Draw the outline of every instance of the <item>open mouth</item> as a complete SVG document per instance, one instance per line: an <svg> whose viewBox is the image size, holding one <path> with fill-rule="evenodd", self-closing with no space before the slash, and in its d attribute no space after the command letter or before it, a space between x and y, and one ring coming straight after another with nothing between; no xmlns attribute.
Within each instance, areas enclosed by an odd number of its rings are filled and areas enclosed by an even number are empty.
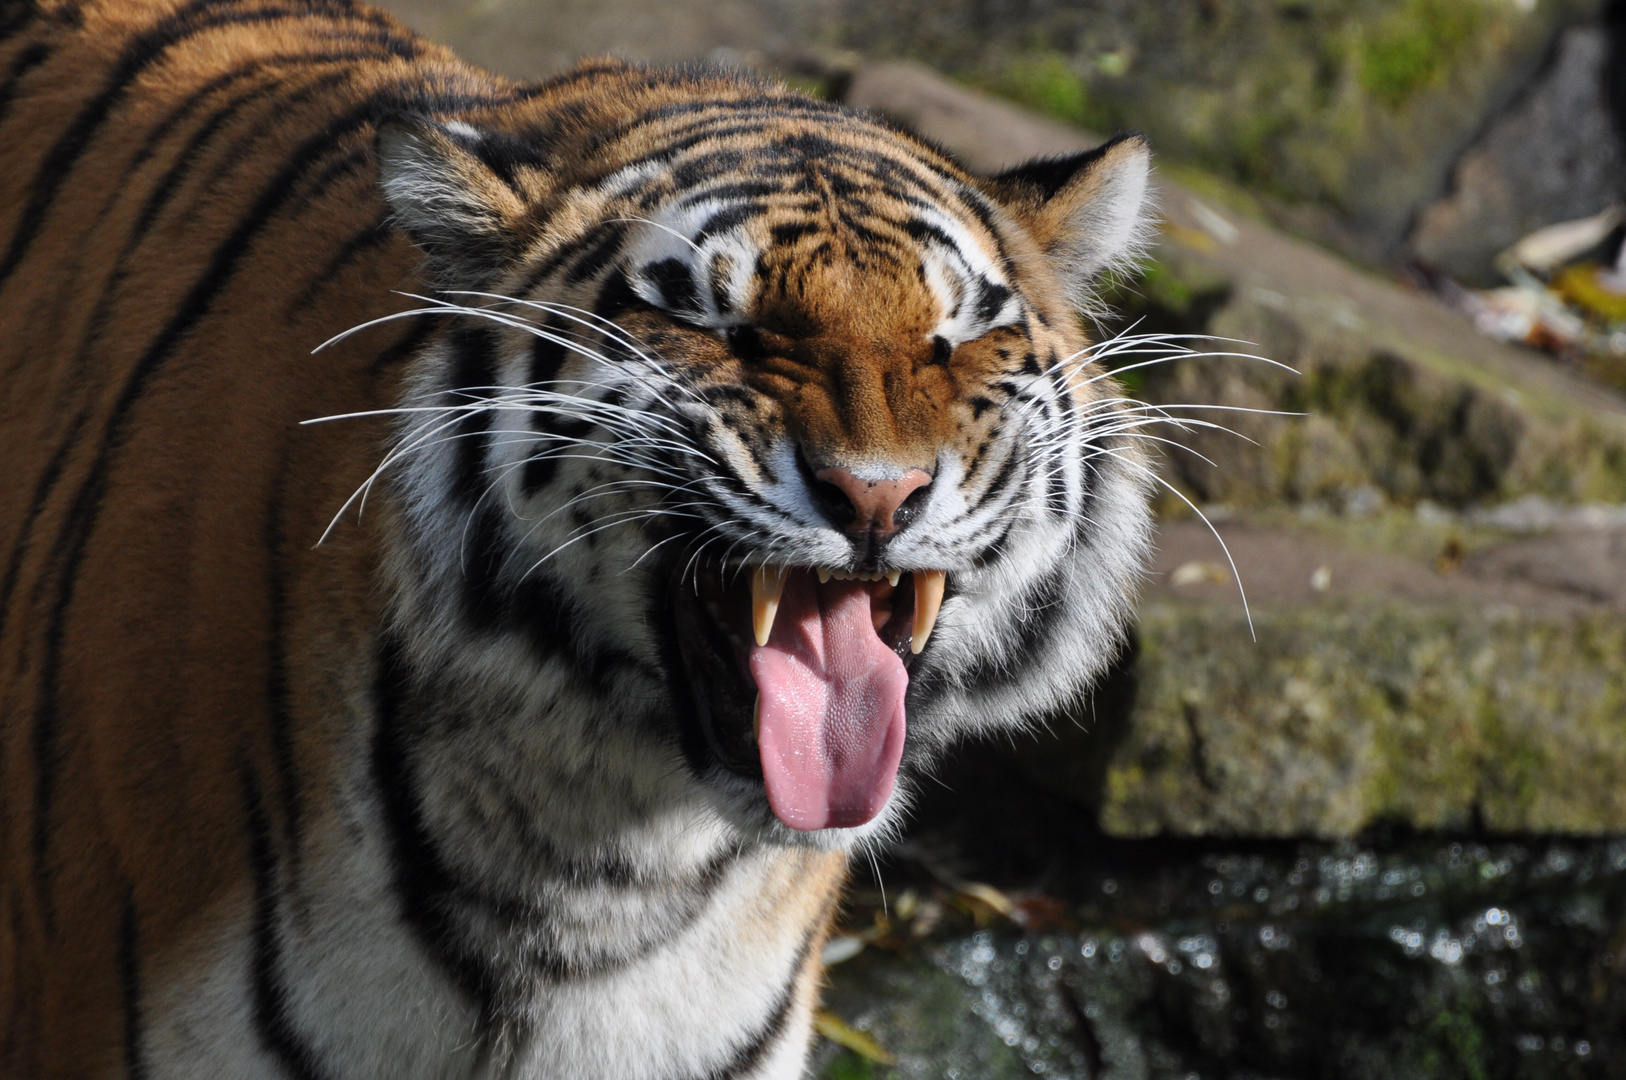
<svg viewBox="0 0 1626 1080"><path fill-rule="evenodd" d="M676 587L678 645L707 744L720 763L740 775L763 780L772 811L788 826L802 830L859 826L878 814L891 795L904 743L908 667L927 644L943 599L947 575L942 570L857 574L830 568L712 565L701 567Z"/></svg>

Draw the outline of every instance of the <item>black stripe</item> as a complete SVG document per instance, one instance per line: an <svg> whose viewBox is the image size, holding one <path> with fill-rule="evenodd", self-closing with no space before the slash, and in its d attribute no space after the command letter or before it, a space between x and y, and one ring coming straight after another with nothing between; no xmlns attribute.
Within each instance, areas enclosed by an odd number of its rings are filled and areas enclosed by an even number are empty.
<svg viewBox="0 0 1626 1080"><path fill-rule="evenodd" d="M312 1048L302 1039L288 1010L288 993L281 970L281 939L278 926L277 862L270 823L253 770L246 765L242 769L242 795L249 845L249 855L254 891L252 976L253 1024L259 1040L293 1080L324 1080L325 1074Z"/></svg>
<svg viewBox="0 0 1626 1080"><path fill-rule="evenodd" d="M998 471L971 505L967 509L964 516L969 516L978 512L992 499L1001 496L1010 484L1013 475L1019 464L1019 455L1012 445Z"/></svg>
<svg viewBox="0 0 1626 1080"><path fill-rule="evenodd" d="M595 694L606 696L615 689L615 676L630 669L643 668L642 662L630 652L607 644L584 641L580 629L588 620L579 605L542 569L531 570L503 601L503 628L520 631L540 659L563 655L572 658L572 674L584 679Z"/></svg>
<svg viewBox="0 0 1626 1080"><path fill-rule="evenodd" d="M773 95L733 99L706 98L681 102L667 102L627 117L618 124L595 132L583 147L582 158L590 159L604 148L622 140L641 128L684 117L696 118L688 124L674 125L662 133L669 141L649 154L623 164L640 165L653 160L670 159L670 155L707 138L706 129L722 124L739 131L760 131L773 120L796 119L828 120L842 115L837 107L799 97ZM681 80L667 79L669 85L682 86Z"/></svg>
<svg viewBox="0 0 1626 1080"><path fill-rule="evenodd" d="M184 181L190 177L195 159L214 135L243 107L277 92L282 88L273 82L249 90L221 107L193 132L187 143L148 193L141 210L117 257L88 323L73 364L75 373L85 370L91 353L113 316L113 307L120 289L129 277L128 261L145 239L159 216ZM342 73L318 79L285 98L281 104L285 107L306 98L330 85L343 81L346 76ZM223 155L228 167L242 162L247 145L255 136L241 137ZM275 114L279 117L286 115L280 108ZM218 171L209 183L220 179Z"/></svg>
<svg viewBox="0 0 1626 1080"><path fill-rule="evenodd" d="M4 579L0 583L0 634L4 633L10 614L10 601L17 583L34 526L61 474L84 426L88 414L82 411L75 418L39 477L25 518L12 552Z"/></svg>
<svg viewBox="0 0 1626 1080"><path fill-rule="evenodd" d="M260 74L272 76L265 84L236 96L208 119L192 136L155 186L116 264L121 265L176 185L176 178L189 167L202 143L217 130L224 120L247 104L283 90L285 79L272 69L289 65L300 71L335 64L382 58L377 53L340 52L312 54L284 53L259 58L217 76L200 85L148 132L140 148L120 172L131 177L159 150L175 129L197 111L210 97L236 83ZM98 227L124 194L123 189L114 189L88 233ZM226 162L237 164L245 160L243 138L224 154ZM275 115L285 117L287 104L312 96L310 85L284 100ZM104 289L103 308L107 297L125 275L116 271ZM104 321L102 307L97 307L97 325ZM94 335L86 333L87 343Z"/></svg>
<svg viewBox="0 0 1626 1080"><path fill-rule="evenodd" d="M449 384L441 398L454 408L474 405L489 399L498 377L497 364L498 337L490 326L464 324L449 334L447 345L450 354ZM478 502L486 487L486 434L491 428L491 415L483 409L469 409L461 413L455 425L453 490L456 496L470 507Z"/></svg>
<svg viewBox="0 0 1626 1080"><path fill-rule="evenodd" d="M1068 607L1065 588L1068 578L1065 567L1058 565L1022 594L1015 607L1024 613L1022 618L1014 620L1014 634L1002 642L1003 652L977 656L960 676L962 684L984 689L995 689L1013 685L1028 678L1028 666L1043 660L1056 639L1057 626L1062 620Z"/></svg>
<svg viewBox="0 0 1626 1080"><path fill-rule="evenodd" d="M980 569L988 568L998 565L1009 553L1009 541L1015 526L1014 520L1006 519L999 533L974 557L976 566Z"/></svg>
<svg viewBox="0 0 1626 1080"><path fill-rule="evenodd" d="M606 279L594 301L593 312L600 318L613 321L616 316L624 312L649 308L649 306L634 290L626 274L618 270Z"/></svg>
<svg viewBox="0 0 1626 1080"><path fill-rule="evenodd" d="M1011 290L1006 286L988 281L986 278L978 278L979 295L976 314L980 322L985 325L993 320L1011 296ZM1029 354L1028 361L1036 366L1030 373L1035 375L1039 374L1033 355Z"/></svg>
<svg viewBox="0 0 1626 1080"><path fill-rule="evenodd" d="M35 42L24 48L14 60L4 82L0 82L0 121L2 121L16 93L18 85L27 72L42 64L50 54L50 47L43 43Z"/></svg>
<svg viewBox="0 0 1626 1080"><path fill-rule="evenodd" d="M25 207L4 260L0 264L0 286L15 271L37 235L66 178L89 143L134 82L148 68L160 62L167 50L189 37L213 28L234 23L264 22L310 14L311 8L289 9L267 8L249 12L225 10L217 0L195 0L175 11L127 45L104 88L83 109L53 145L36 172ZM208 12L210 18L193 20L198 14Z"/></svg>
<svg viewBox="0 0 1626 1080"><path fill-rule="evenodd" d="M208 98L235 83L259 75L273 74L271 69L284 65L313 66L362 58L363 54L330 54L304 55L293 52L258 58L222 73L195 88L180 104L149 130L136 154L124 168L125 175L131 175L156 153L174 129L190 117ZM266 85L248 93L250 97L277 90L281 80L273 77Z"/></svg>
<svg viewBox="0 0 1626 1080"><path fill-rule="evenodd" d="M488 970L460 948L448 903L456 884L429 836L408 761L406 745L412 735L406 704L411 695L410 677L398 642L387 636L380 641L373 695L375 731L373 741L372 772L389 838L393 889L401 904L401 917L422 946L451 976L456 984L479 1009L484 1022L493 1019L497 1001L498 984Z"/></svg>
<svg viewBox="0 0 1626 1080"><path fill-rule="evenodd" d="M445 325L445 317L425 315L417 317L418 321L396 342L379 353L369 366L369 374L376 378L396 365L417 355L422 347Z"/></svg>
<svg viewBox="0 0 1626 1080"><path fill-rule="evenodd" d="M122 907L118 945L118 968L124 1027L124 1060L127 1080L147 1080L149 1072L143 1045L143 1019L141 997L139 933L139 917L135 902L133 887L127 886Z"/></svg>
<svg viewBox="0 0 1626 1080"><path fill-rule="evenodd" d="M725 1062L703 1075L705 1080L734 1080L757 1069L785 1032L796 1001L796 985L808 960L815 933L811 928L805 937L787 978L762 1026L744 1040Z"/></svg>
<svg viewBox="0 0 1626 1080"><path fill-rule="evenodd" d="M300 198L301 203L310 204L316 202L332 187L342 180L353 177L361 173L372 164L372 148L357 148L330 163L327 167L312 180Z"/></svg>
<svg viewBox="0 0 1626 1080"><path fill-rule="evenodd" d="M464 532L460 597L463 620L477 633L503 629L510 607L502 573L508 545L497 510L489 505L482 504L471 510ZM460 492L471 507L479 501L478 494ZM475 441L473 436L459 442Z"/></svg>
<svg viewBox="0 0 1626 1080"><path fill-rule="evenodd" d="M561 418L541 409L531 413L530 426L540 436L535 453L525 461L521 478L522 486L527 495L534 496L542 492L556 478L562 455L568 453L572 443L585 437L595 425L586 420ZM545 389L556 380L567 358L567 350L562 341L536 337L533 341L529 376L531 385ZM556 317L546 323L544 328L557 338L566 333L566 329Z"/></svg>
<svg viewBox="0 0 1626 1080"><path fill-rule="evenodd" d="M679 314L700 315L703 310L694 278L687 264L674 257L644 266L641 273L656 286L668 311Z"/></svg>
<svg viewBox="0 0 1626 1080"><path fill-rule="evenodd" d="M3 42L27 27L40 13L38 0L4 0L0 5L0 42Z"/></svg>
<svg viewBox="0 0 1626 1080"><path fill-rule="evenodd" d="M395 234L388 222L388 215L383 215L345 241L322 268L312 275L298 294L284 309L285 318L294 318L315 301L318 294L354 260L372 250L385 246Z"/></svg>
<svg viewBox="0 0 1626 1080"><path fill-rule="evenodd" d="M294 738L293 697L288 678L286 642L288 603L284 579L288 570L284 551L285 537L281 514L286 495L288 448L285 437L277 452L273 475L279 479L268 501L264 532L264 550L267 554L268 632L267 700L269 704L270 738L287 848L287 886L290 894L298 890L303 846L304 805L298 777Z"/></svg>
<svg viewBox="0 0 1626 1080"><path fill-rule="evenodd" d="M37 779L32 840L34 871L47 924L54 931L54 917L48 889L48 851L56 773L59 766L60 715L58 702L65 623L77 589L78 571L105 497L111 457L123 439L132 408L183 337L208 313L216 295L226 286L253 240L288 199L300 175L324 154L343 131L363 126L378 108L377 99L354 109L329 128L308 138L265 189L228 239L217 248L209 266L155 340L132 368L109 416L89 472L69 505L62 530L52 550L61 567L55 600L47 618L40 674L40 699L35 712L32 737Z"/></svg>
<svg viewBox="0 0 1626 1080"><path fill-rule="evenodd" d="M1100 484L1102 477L1099 460L1090 450L1090 445L1087 441L1080 465L1080 489L1078 495L1078 508L1075 527L1075 538L1081 546L1086 546L1092 541L1089 534L1093 524L1091 511L1100 497Z"/></svg>
<svg viewBox="0 0 1626 1080"><path fill-rule="evenodd" d="M601 226L601 235L575 261L565 275L566 284L575 285L592 279L610 264L620 252L626 233L625 226L618 223Z"/></svg>

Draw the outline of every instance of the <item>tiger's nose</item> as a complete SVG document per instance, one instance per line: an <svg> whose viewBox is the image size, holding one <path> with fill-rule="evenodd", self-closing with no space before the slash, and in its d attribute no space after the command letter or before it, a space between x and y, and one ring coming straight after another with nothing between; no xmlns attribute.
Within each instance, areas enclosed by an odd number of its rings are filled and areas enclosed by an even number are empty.
<svg viewBox="0 0 1626 1080"><path fill-rule="evenodd" d="M827 508L836 524L855 535L873 534L888 536L907 525L913 517L920 500L910 498L931 483L932 476L919 468L910 468L897 477L872 480L860 478L844 467L834 466L820 469L814 474L816 479L834 491L828 491Z"/></svg>

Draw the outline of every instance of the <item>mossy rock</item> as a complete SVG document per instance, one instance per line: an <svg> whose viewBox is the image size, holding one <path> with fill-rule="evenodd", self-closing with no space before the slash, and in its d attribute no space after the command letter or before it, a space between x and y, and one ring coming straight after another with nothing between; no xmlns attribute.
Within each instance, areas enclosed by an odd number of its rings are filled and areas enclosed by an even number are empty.
<svg viewBox="0 0 1626 1080"><path fill-rule="evenodd" d="M869 54L911 56L1040 111L1103 133L1131 127L1147 131L1163 155L1214 171L1288 202L1331 206L1380 253L1398 244L1418 209L1442 190L1454 160L1531 76L1562 25L1597 13L1597 0L1215 0L1152 0L1131 4L1094 0L1033 0L996 4L980 0L869 0L835 5L833 29L842 44Z"/></svg>
<svg viewBox="0 0 1626 1080"><path fill-rule="evenodd" d="M1223 278L1205 258L1166 242L1140 282L1130 283L1113 297L1137 331L1206 334L1218 339L1195 347L1253 354L1295 370L1234 356L1184 359L1132 371L1128 390L1141 401L1161 405L1228 406L1257 412L1188 414L1223 424L1237 434L1209 429L1157 431L1185 449L1166 451L1166 473L1193 501L1241 506L1337 502L1353 489L1371 486L1402 506L1426 500L1459 507L1537 495L1565 502L1626 502L1626 431L1613 407L1605 412L1523 376L1538 372L1539 359L1505 370L1475 364L1475 352L1502 348L1477 339L1464 327L1458 344L1446 353L1411 335L1357 317L1329 296L1289 296Z"/></svg>
<svg viewBox="0 0 1626 1080"><path fill-rule="evenodd" d="M1117 732L1062 732L1063 751L1052 746L1030 756L1029 769L1041 782L1096 805L1102 828L1114 835L1350 836L1384 822L1437 831L1483 828L1502 833L1599 834L1626 830L1626 619L1608 612L1540 616L1508 610L1418 608L1394 602L1254 611L1255 641L1239 611L1214 605L1154 603L1141 612L1134 706Z"/></svg>

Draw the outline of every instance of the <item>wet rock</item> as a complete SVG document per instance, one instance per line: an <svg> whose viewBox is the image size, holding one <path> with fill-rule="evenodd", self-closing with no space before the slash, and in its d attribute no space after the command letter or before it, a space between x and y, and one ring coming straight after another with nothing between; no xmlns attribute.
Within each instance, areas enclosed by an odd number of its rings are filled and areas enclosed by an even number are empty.
<svg viewBox="0 0 1626 1080"><path fill-rule="evenodd" d="M829 984L823 996L823 1006L868 1034L898 1059L894 1066L881 1066L823 1040L816 1045L809 1072L826 1080L891 1080L943 1080L946 1076L968 1080L1016 1080L1029 1074L1019 1053L1005 1043L993 1026L977 1019L982 993L939 963L934 950L923 949L903 955L872 949L828 971Z"/></svg>
<svg viewBox="0 0 1626 1080"><path fill-rule="evenodd" d="M1469 149L1455 168L1450 196L1425 208L1408 242L1412 255L1468 284L1484 287L1501 283L1494 256L1537 228L1594 214L1621 200L1626 191L1626 154L1605 97L1605 71L1610 59L1610 42L1602 27L1579 27L1565 32L1549 67L1505 114Z"/></svg>
<svg viewBox="0 0 1626 1080"><path fill-rule="evenodd" d="M1626 842L1564 839L1510 841L1390 837L1384 844L1124 841L1052 845L1044 901L1063 923L974 925L954 920L863 966L834 968L830 998L871 1019L911 1010L917 993L934 1011L934 1023L893 1032L903 1067L869 1069L825 1046L818 1052L824 1080L860 1077L1005 1077L1014 1058L1031 1074L1068 1080L1174 1080L1192 1075L1230 1077L1428 1078L1615 1076L1625 1060L1626 981L1620 979L1622 914L1626 911ZM861 879L852 915L863 923L881 906L877 888ZM964 1047L994 1037L1003 1051L984 1066L967 1060ZM885 868L894 898L908 867Z"/></svg>

